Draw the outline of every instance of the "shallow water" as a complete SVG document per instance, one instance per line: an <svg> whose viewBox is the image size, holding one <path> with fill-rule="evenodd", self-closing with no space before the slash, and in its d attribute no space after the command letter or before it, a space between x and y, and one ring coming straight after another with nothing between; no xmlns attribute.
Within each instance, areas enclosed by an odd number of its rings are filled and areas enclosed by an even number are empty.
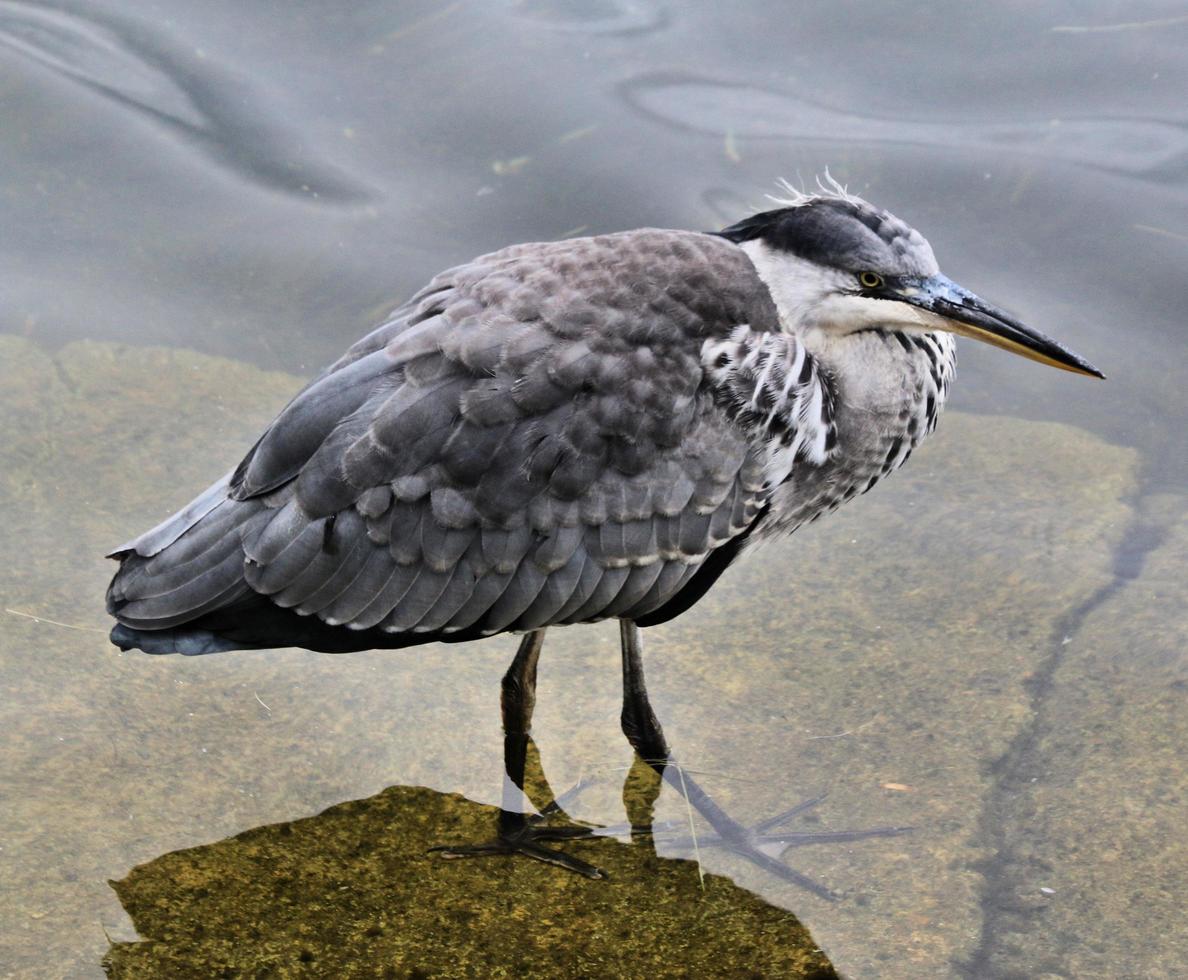
<svg viewBox="0 0 1188 980"><path fill-rule="evenodd" d="M376 4L0 3L0 262L0 540L8 557L0 576L1 794L0 977L102 976L105 955L114 975L208 976L217 968L316 976L347 949L407 972L705 972L902 977L1172 977L1188 958L1183 920L1188 660L1184 319L1188 241L1185 19L1174 5L1046 4L986 8L857 3L788 14L783 4L681 5L642 1ZM824 169L925 231L947 273L1068 343L1111 376L1101 385L965 343L952 404L937 434L889 484L732 572L689 615L645 635L652 698L676 752L736 814L754 822L827 790L802 829L915 825L912 835L790 851L785 860L844 896L827 904L719 851L599 839L570 849L615 869L611 882L590 882L520 863L433 862L422 845L483 824L499 794L498 681L515 639L334 658L291 650L184 660L120 653L105 642L103 551L161 518L221 473L305 378L439 268L502 244L640 226L715 227L762 203L776 176L808 179ZM603 825L622 823L629 753L618 730L617 635L608 625L551 632L546 645L534 733L554 788L584 780L572 814ZM453 962L419 935L472 938ZM687 820L676 794L662 792L657 821Z"/></svg>

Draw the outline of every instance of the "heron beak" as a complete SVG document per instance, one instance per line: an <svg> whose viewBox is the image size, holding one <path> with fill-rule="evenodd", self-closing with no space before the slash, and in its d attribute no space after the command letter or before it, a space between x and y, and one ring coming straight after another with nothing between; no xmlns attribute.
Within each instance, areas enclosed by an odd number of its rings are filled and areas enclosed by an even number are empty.
<svg viewBox="0 0 1188 980"><path fill-rule="evenodd" d="M978 340L1042 363L1075 373L1101 378L1106 376L1090 363L1054 340L1029 327L942 275L900 283L889 291L895 299L933 313L944 320L943 329Z"/></svg>

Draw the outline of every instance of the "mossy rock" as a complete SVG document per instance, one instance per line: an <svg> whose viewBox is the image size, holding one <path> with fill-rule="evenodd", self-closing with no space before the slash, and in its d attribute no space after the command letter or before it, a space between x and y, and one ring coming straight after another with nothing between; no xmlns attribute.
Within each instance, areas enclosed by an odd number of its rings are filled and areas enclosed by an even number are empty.
<svg viewBox="0 0 1188 980"><path fill-rule="evenodd" d="M111 978L304 977L627 977L686 976L832 978L838 976L795 917L714 874L700 880L695 863L657 858L648 848L606 839L574 843L568 849L607 870L610 880L592 881L528 859L499 857L447 862L426 853L434 843L489 840L495 825L496 809L422 788L393 787L371 798L338 805L313 818L258 828L212 845L170 853L135 869L114 887L144 941L114 944L104 964Z"/></svg>

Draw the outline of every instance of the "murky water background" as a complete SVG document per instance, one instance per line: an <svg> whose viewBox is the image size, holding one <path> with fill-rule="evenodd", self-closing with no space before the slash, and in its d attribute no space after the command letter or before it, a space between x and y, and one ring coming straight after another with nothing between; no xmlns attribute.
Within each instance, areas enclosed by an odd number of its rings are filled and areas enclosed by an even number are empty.
<svg viewBox="0 0 1188 980"><path fill-rule="evenodd" d="M0 2L0 508L5 561L0 576L0 977L100 976L110 941L157 940L113 953L116 975L209 975L210 964L317 977L346 949L405 972L691 970L825 971L857 977L1174 977L1188 960L1184 923L1188 642L1184 348L1188 250L1187 18L1175 4L773 4L669 4L646 1L310 4ZM540 865L433 861L421 845L483 823L499 794L498 682L515 640L334 658L290 650L186 660L120 653L105 642L103 551L165 515L219 474L305 378L439 268L502 244L640 226L715 227L762 203L776 176L809 180L823 168L924 230L947 273L1072 345L1111 375L1100 385L965 343L952 407L936 437L885 487L730 573L694 612L645 636L652 697L676 752L737 815L755 821L826 790L806 829L915 824L912 836L793 851L786 860L846 895L829 905L711 848L699 855L709 883L702 892L694 866L609 840L572 848L616 868L612 882L561 881ZM535 733L553 787L589 780L574 813L606 825L624 819L620 787L631 758L618 729L617 635L607 626L554 631L545 646ZM678 799L665 792L657 819L684 819ZM449 936L446 954L415 937ZM363 803L294 824L348 800Z"/></svg>

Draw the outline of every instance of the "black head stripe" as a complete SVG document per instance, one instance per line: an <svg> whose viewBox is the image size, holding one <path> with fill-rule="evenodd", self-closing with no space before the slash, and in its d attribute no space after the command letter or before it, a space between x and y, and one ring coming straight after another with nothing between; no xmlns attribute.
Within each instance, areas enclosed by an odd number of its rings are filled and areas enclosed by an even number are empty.
<svg viewBox="0 0 1188 980"><path fill-rule="evenodd" d="M888 213L863 202L838 198L819 198L801 205L757 213L717 233L736 243L760 240L773 250L787 253L825 266L857 272L870 270L887 276L918 271L912 257L919 244L928 247L906 224Z"/></svg>

